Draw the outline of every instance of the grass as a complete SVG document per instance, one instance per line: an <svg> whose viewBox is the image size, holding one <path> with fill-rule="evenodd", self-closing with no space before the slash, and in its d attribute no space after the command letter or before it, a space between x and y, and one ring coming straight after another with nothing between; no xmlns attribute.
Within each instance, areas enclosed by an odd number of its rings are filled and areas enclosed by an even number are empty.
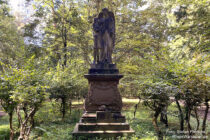
<svg viewBox="0 0 210 140"><path fill-rule="evenodd" d="M0 125L0 140L8 140L9 138L10 133L10 129L8 124L2 124L4 125Z"/></svg>
<svg viewBox="0 0 210 140"><path fill-rule="evenodd" d="M37 113L35 117L36 122L36 126L33 130L30 137L34 140L69 140L73 139L71 133L73 130L75 125L79 120L83 112L82 106L83 102L81 101L74 101L73 104L72 114L70 116L69 111L66 115L66 118L62 121L58 103L54 102L49 102L45 103L41 109ZM150 109L146 107L141 104L138 107L135 120L133 115L134 109L135 104L139 101L135 99L123 99L124 105L122 112L126 117L126 120L130 123L131 127L136 131L135 136L128 139L135 140L141 139L146 140L153 140L157 139L156 133L153 127L152 122L152 117L153 113ZM159 126L165 135L165 139L169 140L174 139L172 135L176 134L176 130L179 130L179 121L177 115L178 115L177 111L178 111L175 104L171 104L168 109L169 111L168 119L169 123L169 129L166 129L164 125L159 122ZM0 139L4 140L9 138L9 127L8 116L0 117ZM197 127L196 124L195 118L192 117L191 122L193 128ZM14 125L17 126L17 119L15 114L14 117ZM207 126L207 132L210 132L210 128L209 126L210 122L208 122ZM121 140L127 140L127 138L121 138Z"/></svg>

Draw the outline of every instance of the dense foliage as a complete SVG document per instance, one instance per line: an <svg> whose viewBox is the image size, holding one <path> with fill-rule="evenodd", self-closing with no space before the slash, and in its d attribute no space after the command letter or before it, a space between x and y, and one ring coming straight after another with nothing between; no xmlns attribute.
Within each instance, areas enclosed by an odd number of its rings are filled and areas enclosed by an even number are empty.
<svg viewBox="0 0 210 140"><path fill-rule="evenodd" d="M19 135L18 139L29 139L31 132L36 124L36 113L41 109L43 105L49 102L58 106L63 122L68 111L71 114L73 100L77 100L84 99L87 92L88 85L87 81L83 76L88 70L89 66L92 62L93 43L92 26L93 20L103 7L107 7L115 14L116 22L116 41L113 59L120 71L124 76L119 85L120 92L123 97L136 98L141 99L146 107L150 108L153 113L152 118L152 123L159 139L163 139L164 132L162 132L158 125L158 116L168 129L168 106L174 102L179 115L180 131L187 130L190 137L194 135L191 130L202 130L203 135L206 135L206 125L210 99L209 74L210 57L209 53L210 39L210 1L204 0L121 0L25 0L26 5L33 5L33 14L29 22L21 24L10 12L9 5L6 0L1 0L0 5L0 101L2 108L9 115L10 129L10 140ZM198 112L198 106L205 106L205 111L201 124ZM13 114L18 116L18 126L13 128ZM197 126L193 128L190 121L192 116L196 118ZM138 104L134 107L138 109Z"/></svg>

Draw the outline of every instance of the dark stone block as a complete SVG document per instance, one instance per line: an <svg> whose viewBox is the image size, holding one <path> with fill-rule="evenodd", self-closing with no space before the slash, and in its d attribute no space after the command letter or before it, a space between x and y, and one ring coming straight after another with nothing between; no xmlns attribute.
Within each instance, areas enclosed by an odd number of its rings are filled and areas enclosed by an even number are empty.
<svg viewBox="0 0 210 140"><path fill-rule="evenodd" d="M97 122L96 118L81 118L80 122L83 123L96 123Z"/></svg>
<svg viewBox="0 0 210 140"><path fill-rule="evenodd" d="M124 76L120 74L85 74L84 77L88 79L89 82L100 81L118 81L119 83L119 80Z"/></svg>
<svg viewBox="0 0 210 140"><path fill-rule="evenodd" d="M97 64L91 64L91 69L116 69L116 64L111 64L103 63L99 63Z"/></svg>
<svg viewBox="0 0 210 140"><path fill-rule="evenodd" d="M120 72L118 71L120 70L116 69L116 65L114 64L110 64L100 63L98 64L92 64L90 70L89 68L89 72L87 73L92 74L117 74Z"/></svg>
<svg viewBox="0 0 210 140"><path fill-rule="evenodd" d="M119 70L117 69L89 69L89 72L87 73L92 74L118 74L119 72Z"/></svg>
<svg viewBox="0 0 210 140"><path fill-rule="evenodd" d="M116 122L119 123L124 123L125 121L125 116L122 116L120 112L116 112L102 111L98 111L96 112L97 116L96 114L97 118L97 122L112 123Z"/></svg>
<svg viewBox="0 0 210 140"><path fill-rule="evenodd" d="M121 115L121 113L120 112L116 112L102 111L98 111L94 113L93 112L89 113L87 112L84 114L82 116L80 120L81 123L125 123L126 121L125 116Z"/></svg>
<svg viewBox="0 0 210 140"><path fill-rule="evenodd" d="M97 120L101 120L110 119L112 118L112 113L111 112L99 111L98 111L96 112L97 116Z"/></svg>
<svg viewBox="0 0 210 140"><path fill-rule="evenodd" d="M78 130L81 131L100 131L113 130L118 131L125 130L129 130L130 128L128 123L79 123Z"/></svg>

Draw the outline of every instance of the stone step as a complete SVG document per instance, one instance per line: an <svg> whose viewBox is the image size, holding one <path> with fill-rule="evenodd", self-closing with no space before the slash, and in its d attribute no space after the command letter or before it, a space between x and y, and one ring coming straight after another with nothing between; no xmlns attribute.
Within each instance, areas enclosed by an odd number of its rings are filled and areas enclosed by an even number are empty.
<svg viewBox="0 0 210 140"><path fill-rule="evenodd" d="M80 122L83 123L96 123L97 122L96 118L81 118Z"/></svg>
<svg viewBox="0 0 210 140"><path fill-rule="evenodd" d="M96 121L99 123L125 123L126 121L126 119L124 118L120 118L116 119L112 118L110 119L106 119L102 120L104 119L98 120Z"/></svg>
<svg viewBox="0 0 210 140"><path fill-rule="evenodd" d="M98 112L97 114L95 113L87 113L83 114L82 118L81 118L80 122L85 123L125 123L126 121L125 117L121 115L114 115L117 113L108 113Z"/></svg>
<svg viewBox="0 0 210 140"><path fill-rule="evenodd" d="M97 122L101 122L112 123L116 123L114 122L119 123L125 123L125 116L121 115L121 113L117 112L111 112L97 111L96 115L97 117Z"/></svg>
<svg viewBox="0 0 210 140"><path fill-rule="evenodd" d="M80 122L83 123L96 123L97 122L96 113L87 113L83 114L81 119Z"/></svg>
<svg viewBox="0 0 210 140"><path fill-rule="evenodd" d="M126 122L125 118L113 119L102 120L98 120L95 118L81 118L80 122L83 123L125 123Z"/></svg>
<svg viewBox="0 0 210 140"><path fill-rule="evenodd" d="M84 118L96 118L96 113L86 113L81 116Z"/></svg>
<svg viewBox="0 0 210 140"><path fill-rule="evenodd" d="M120 130L114 131L114 130L98 131L79 131L78 128L79 124L76 124L76 126L72 134L73 134L73 136L77 138L78 137L80 136L88 138L94 137L107 138L123 136L130 136L135 133L132 129L131 127L129 130Z"/></svg>
<svg viewBox="0 0 210 140"><path fill-rule="evenodd" d="M104 130L102 131L109 130L129 130L130 128L128 123L78 123L78 130L81 131L99 131Z"/></svg>

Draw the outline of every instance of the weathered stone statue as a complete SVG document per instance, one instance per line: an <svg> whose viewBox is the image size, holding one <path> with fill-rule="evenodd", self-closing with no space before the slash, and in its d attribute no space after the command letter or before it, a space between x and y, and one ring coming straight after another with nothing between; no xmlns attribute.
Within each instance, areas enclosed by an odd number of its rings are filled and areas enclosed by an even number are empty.
<svg viewBox="0 0 210 140"><path fill-rule="evenodd" d="M87 138L100 137L104 138L115 137L134 134L134 132L126 121L125 116L121 115L122 103L122 99L120 93L118 89L119 80L124 76L119 74L119 70L116 68L116 64L112 64L112 55L114 47L115 41L115 21L114 14L105 7L94 20L93 26L94 36L94 61L89 70L88 74L85 74L84 77L88 79L89 89L87 94L85 100L84 106L85 112L82 116L79 123L76 124L73 134L76 137L82 136L86 136Z"/></svg>
<svg viewBox="0 0 210 140"><path fill-rule="evenodd" d="M97 18L94 19L93 29L94 31L94 64L97 63L112 63L112 53L114 48L115 40L115 21L114 14L111 12L106 8L104 8L99 14Z"/></svg>

